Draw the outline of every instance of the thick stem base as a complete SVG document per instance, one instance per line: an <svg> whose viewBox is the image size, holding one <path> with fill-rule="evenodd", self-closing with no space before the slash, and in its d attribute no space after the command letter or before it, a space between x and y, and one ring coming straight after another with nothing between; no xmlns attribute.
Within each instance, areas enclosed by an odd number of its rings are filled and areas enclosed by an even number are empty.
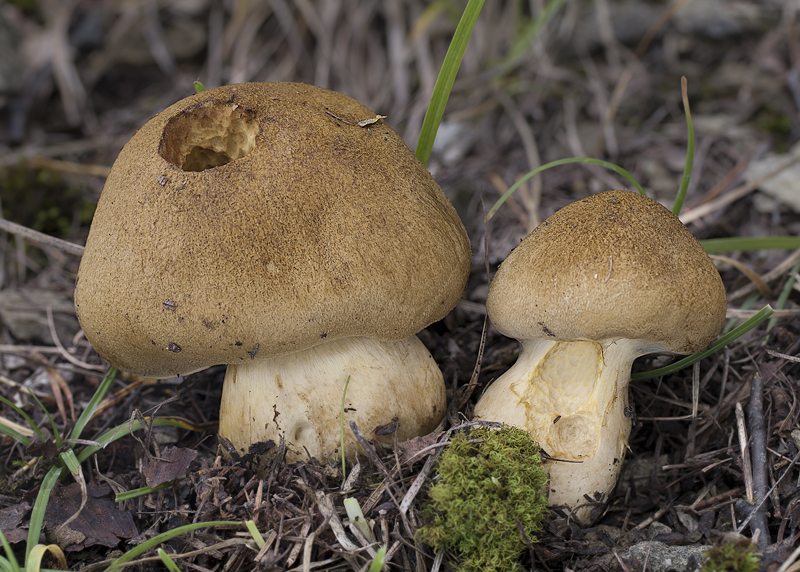
<svg viewBox="0 0 800 572"><path fill-rule="evenodd" d="M604 503L615 486L626 450L632 422L625 415L631 364L643 351L636 342L626 340L604 343L583 341L573 342L557 342L542 340L525 340L517 362L486 391L475 407L476 418L502 422L525 429L553 459L545 464L550 475L549 498L551 505L566 505L581 524L588 524L592 519L592 511L595 505Z"/></svg>
<svg viewBox="0 0 800 572"><path fill-rule="evenodd" d="M238 451L246 453L251 444L285 437L287 447L287 462L305 460L310 456L321 459L340 455L340 416L345 385L348 379L344 412L345 454L351 458L362 452L348 425L353 419L368 439L391 443L392 436L378 437L375 428L398 422L397 437L401 440L428 433L436 427L446 410L445 388L441 372L428 351L415 335L400 341L381 341L365 338L349 338L326 343L307 350L267 360L230 366L226 373L221 404L219 434L229 440Z"/></svg>

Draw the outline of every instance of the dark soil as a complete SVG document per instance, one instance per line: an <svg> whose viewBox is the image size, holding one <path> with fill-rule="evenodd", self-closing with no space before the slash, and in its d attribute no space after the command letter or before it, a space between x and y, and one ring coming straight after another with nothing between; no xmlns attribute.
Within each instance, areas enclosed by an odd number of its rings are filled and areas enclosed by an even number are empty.
<svg viewBox="0 0 800 572"><path fill-rule="evenodd" d="M473 376L483 333L488 276L528 232L563 205L608 188L629 188L627 181L597 166L569 165L548 170L509 200L486 226L483 216L503 192L533 167L564 157L587 156L609 160L629 170L655 198L670 206L677 192L686 155L686 122L681 101L681 76L686 78L697 140L693 175L681 217L697 238L798 236L800 205L771 195L765 185L743 189L757 163L774 153L785 158L800 136L800 11L782 0L663 2L641 0L584 2L567 0L533 43L511 62L507 58L542 3L486 2L471 39L428 167L458 209L473 242L473 269L463 301L448 317L419 334L445 373L451 402ZM176 0L155 2L17 0L0 5L0 187L3 219L82 245L107 171L124 142L153 115L191 92L197 78L208 87L243 81L302 81L345 92L377 112L414 148L432 87L464 3L378 2ZM800 391L798 289L790 283L783 313L768 333L765 324L700 363L695 419L685 417L693 411L692 369L631 384L634 429L619 486L591 528L580 529L555 510L546 520L537 545L521 556L525 570L695 570L709 545L730 542L734 531L754 539L763 555L761 570L777 570L798 545L800 520L798 395ZM116 441L82 465L90 493L77 536L65 537L57 526L80 505L81 494L68 477L57 489L45 524L46 540L64 548L70 569L92 570L160 533L188 523L254 520L269 547L261 552L243 526L214 526L172 539L162 547L186 570L358 570L372 560L371 549L348 550L332 523L344 518L341 468L335 463L282 464L280 444L226 461L215 435L224 367L214 367L182 379L156 381L120 375L83 437L90 439L137 416L182 420L182 427L162 427ZM32 391L52 414L59 432L67 432L108 369L81 335L70 304L79 257L4 233L0 237L0 395L23 408L50 437L50 423L25 392ZM427 459L396 465L399 450L378 450L361 467L352 492L390 550L390 570L453 569L455 556L439 557L413 539L426 493L402 516L397 505ZM22 557L33 503L54 450L26 450L5 436L0 442L0 527ZM767 282L758 299L751 279L730 262L718 261L732 312L777 304L786 283L797 279L798 252L774 249L725 253ZM488 326L477 388L453 421L469 420L476 396L515 361L519 345ZM179 478L162 491L115 504L111 494ZM737 405L742 410L757 468L746 465L737 431ZM757 512L744 500L752 473L769 492ZM12 409L0 403L1 418L25 425ZM645 357L633 369L647 371L664 361ZM165 454L183 470L170 473L159 461ZM161 566L152 550L140 569ZM674 563L657 568L656 553L665 553ZM340 532L360 547L352 530Z"/></svg>

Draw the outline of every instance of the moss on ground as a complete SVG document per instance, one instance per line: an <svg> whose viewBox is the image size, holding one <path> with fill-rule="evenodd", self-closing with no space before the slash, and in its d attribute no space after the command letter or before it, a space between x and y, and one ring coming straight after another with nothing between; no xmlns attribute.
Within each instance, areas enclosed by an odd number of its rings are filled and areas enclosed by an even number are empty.
<svg viewBox="0 0 800 572"><path fill-rule="evenodd" d="M534 544L537 540L535 533L541 530L541 522L546 512L547 500L545 495L547 476L541 465L538 446L525 431L509 427L498 430L479 428L456 435L440 458L437 477L428 492L431 502L425 514L430 522L418 531L418 538L438 550L452 551L462 558L460 571L505 571L519 568L519 560L529 541Z"/></svg>
<svg viewBox="0 0 800 572"><path fill-rule="evenodd" d="M755 545L747 539L734 542L719 542L703 554L707 559L700 572L757 572L759 568L760 555Z"/></svg>

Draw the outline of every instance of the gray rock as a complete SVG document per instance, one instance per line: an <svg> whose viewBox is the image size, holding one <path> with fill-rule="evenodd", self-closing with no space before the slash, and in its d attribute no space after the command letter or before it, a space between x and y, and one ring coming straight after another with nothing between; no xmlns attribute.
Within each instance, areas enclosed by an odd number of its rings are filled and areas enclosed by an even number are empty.
<svg viewBox="0 0 800 572"><path fill-rule="evenodd" d="M624 559L637 561L644 567L646 561L646 569L650 572L690 572L699 570L705 560L703 553L710 547L706 546L670 546L658 541L643 541L632 546L620 555ZM688 568L689 562L693 559L694 567Z"/></svg>

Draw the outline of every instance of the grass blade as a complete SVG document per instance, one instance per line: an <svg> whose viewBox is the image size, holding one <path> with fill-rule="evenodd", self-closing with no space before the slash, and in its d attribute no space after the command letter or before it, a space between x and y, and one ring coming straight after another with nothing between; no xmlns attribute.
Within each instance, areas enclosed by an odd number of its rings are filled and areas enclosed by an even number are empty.
<svg viewBox="0 0 800 572"><path fill-rule="evenodd" d="M21 444L26 447L31 444L31 440L27 437L18 432L14 429L0 422L0 434L10 437Z"/></svg>
<svg viewBox="0 0 800 572"><path fill-rule="evenodd" d="M253 520L249 520L244 523L256 544L259 549L263 548L266 543L263 537L258 530L258 529Z"/></svg>
<svg viewBox="0 0 800 572"><path fill-rule="evenodd" d="M182 534L198 529L217 526L226 526L241 525L242 523L238 521L212 521L210 522L196 523L179 527L160 534L150 539L135 547L113 562L106 571L109 572L117 570L119 566L133 560L138 556L162 543Z"/></svg>
<svg viewBox="0 0 800 572"><path fill-rule="evenodd" d="M162 548L159 548L157 552L159 557L169 572L181 572L180 569L170 557Z"/></svg>
<svg viewBox="0 0 800 572"><path fill-rule="evenodd" d="M773 249L795 250L800 248L800 237L792 236L784 236L782 237L735 237L711 239L707 239L699 241L702 247L710 254L716 254L737 251L751 251Z"/></svg>
<svg viewBox="0 0 800 572"><path fill-rule="evenodd" d="M436 135L458 70L465 50L475 24L485 0L469 0L457 27L445 57L434 88L423 123L415 152L418 159L424 164L428 162Z"/></svg>
<svg viewBox="0 0 800 572"><path fill-rule="evenodd" d="M383 544L376 552L376 554L369 568L369 572L380 572L383 568L385 559L385 555L387 550L387 545Z"/></svg>
<svg viewBox="0 0 800 572"><path fill-rule="evenodd" d="M644 372L636 373L631 376L631 381L636 381L665 375L685 368L718 351L765 321L774 313L772 308L767 305L743 323L729 332L720 337L710 348L695 353L670 365L660 368Z"/></svg>
<svg viewBox="0 0 800 572"><path fill-rule="evenodd" d="M627 171L621 167L607 161L591 158L565 158L548 163L530 171L513 185L508 190L491 208L485 219L487 223L493 215L499 208L517 189L522 184L529 179L537 174L550 168L562 165L574 163L587 163L597 165L610 170L627 179L637 190L642 196L648 196L636 179Z"/></svg>
<svg viewBox="0 0 800 572"><path fill-rule="evenodd" d="M79 439L86 426L91 419L100 403L104 398L111 386L118 372L117 368L111 367L102 381L84 410L79 417L70 435L71 439Z"/></svg>
<svg viewBox="0 0 800 572"><path fill-rule="evenodd" d="M24 419L39 438L41 442L45 442L45 438L35 423L23 410L7 399L0 397L0 403L4 403ZM27 446L31 441L25 437L29 441L25 443L12 435L11 436L17 440ZM0 421L0 432L5 426ZM10 428L7 428L17 434L17 432Z"/></svg>
<svg viewBox="0 0 800 572"><path fill-rule="evenodd" d="M682 207L688 188L692 172L695 146L695 140L687 90L687 81L685 77L681 77L682 96L687 124L688 139L687 142L687 152L684 170L678 194L674 203L672 211L675 216L678 216Z"/></svg>
<svg viewBox="0 0 800 572"><path fill-rule="evenodd" d="M133 489L116 494L115 498L115 502L121 502L149 494L172 487L178 479L174 479L160 484L154 488L149 486Z"/></svg>
<svg viewBox="0 0 800 572"><path fill-rule="evenodd" d="M63 462L72 475L76 477L82 473L81 467L73 450L69 449L67 451L60 453L59 457Z"/></svg>
<svg viewBox="0 0 800 572"><path fill-rule="evenodd" d="M27 394L36 402L40 409L48 419L51 426L57 448L62 448L62 443L61 436L57 428L55 421L50 413L47 408L43 405L39 399L32 391Z"/></svg>
<svg viewBox="0 0 800 572"><path fill-rule="evenodd" d="M68 569L65 555L59 546L55 544L43 545L45 544L37 544L33 549L26 562L25 572L39 572L41 569L41 560L46 552L50 552L58 561L64 570Z"/></svg>
<svg viewBox="0 0 800 572"><path fill-rule="evenodd" d="M138 420L132 423L128 423L109 430L96 440L101 446L89 446L81 450L77 455L78 461L82 463L84 461L94 453L120 438L130 434L133 431L141 430L143 428ZM193 428L189 426L185 421L166 419L157 419L153 421L153 427L162 426L172 426L192 430ZM149 417L145 419L149 422Z"/></svg>
<svg viewBox="0 0 800 572"><path fill-rule="evenodd" d="M349 497L344 499L343 503L349 519L361 532L369 542L375 542L375 537L364 516L358 500L351 497Z"/></svg>
<svg viewBox="0 0 800 572"><path fill-rule="evenodd" d="M498 67L503 72L505 72L517 64L519 60L523 57L540 31L552 18L558 10L567 0L551 0L533 20L527 24L520 37L516 39L508 55Z"/></svg>
<svg viewBox="0 0 800 572"><path fill-rule="evenodd" d="M9 560L4 557L0 556L0 569L4 572L20 572L18 565L14 566Z"/></svg>
<svg viewBox="0 0 800 572"><path fill-rule="evenodd" d="M791 293L795 284L795 280L794 276L800 271L800 262L792 267L788 274L788 278L785 283L776 301L776 309L784 309L789 296ZM771 318L767 325L766 330L768 333L777 323L777 318Z"/></svg>
<svg viewBox="0 0 800 572"><path fill-rule="evenodd" d="M30 519L29 530L26 549L26 563L35 546L39 544L39 539L41 532L44 518L50 495L61 474L62 469L58 467L52 467L45 476L40 487L39 492L33 506Z"/></svg>
<svg viewBox="0 0 800 572"><path fill-rule="evenodd" d="M7 556L6 558L0 556L0 564L4 571L13 572L19 572L20 569L12 548L0 529L0 541Z"/></svg>

